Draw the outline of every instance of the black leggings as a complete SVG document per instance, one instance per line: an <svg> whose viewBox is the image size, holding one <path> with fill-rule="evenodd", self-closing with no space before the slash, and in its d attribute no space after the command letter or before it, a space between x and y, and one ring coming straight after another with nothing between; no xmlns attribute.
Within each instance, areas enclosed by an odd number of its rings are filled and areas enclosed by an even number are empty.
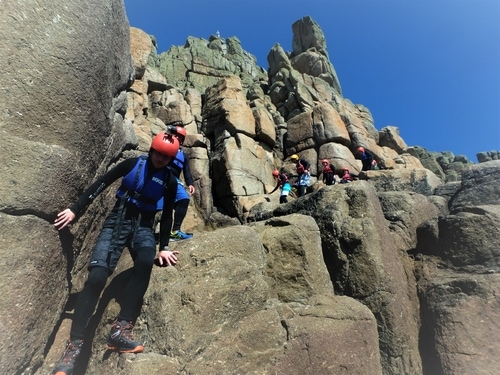
<svg viewBox="0 0 500 375"><path fill-rule="evenodd" d="M93 313L97 304L100 295L111 272L107 269L102 267L94 267L90 269L88 277L83 289L79 294L76 301L73 320L71 329L70 338L72 340L84 338L85 329L89 320Z"/></svg>
<svg viewBox="0 0 500 375"><path fill-rule="evenodd" d="M117 319L121 320L134 321L138 315L143 301L143 297L148 287L152 268L152 259L149 248L137 249L136 253L135 251L133 272L126 288L120 312ZM111 272L107 269L102 267L91 267L88 277L83 289L79 294L75 305L75 309L70 336L70 340L83 339L86 327L95 309L101 293Z"/></svg>
<svg viewBox="0 0 500 375"><path fill-rule="evenodd" d="M302 185L298 185L300 186L297 186L297 193L299 197L304 196L306 194L307 186Z"/></svg>
<svg viewBox="0 0 500 375"><path fill-rule="evenodd" d="M174 213L174 219L173 224L172 231L175 232L181 229L181 226L184 219L187 213L188 208L190 200L188 199L183 199L175 203L174 208L175 212Z"/></svg>

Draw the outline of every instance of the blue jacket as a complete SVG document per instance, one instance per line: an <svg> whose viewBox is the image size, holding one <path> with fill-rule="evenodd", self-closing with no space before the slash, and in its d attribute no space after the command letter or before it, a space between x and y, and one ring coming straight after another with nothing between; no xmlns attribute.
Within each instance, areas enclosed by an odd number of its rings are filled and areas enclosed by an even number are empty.
<svg viewBox="0 0 500 375"><path fill-rule="evenodd" d="M362 170L364 171L371 170L372 168L373 157L369 152L365 151L360 155L360 156L362 163Z"/></svg>

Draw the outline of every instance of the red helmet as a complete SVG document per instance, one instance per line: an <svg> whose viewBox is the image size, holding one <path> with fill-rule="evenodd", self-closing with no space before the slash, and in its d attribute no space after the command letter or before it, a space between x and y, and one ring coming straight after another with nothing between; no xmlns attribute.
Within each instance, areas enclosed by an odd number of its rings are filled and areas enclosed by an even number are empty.
<svg viewBox="0 0 500 375"><path fill-rule="evenodd" d="M172 157L175 157L179 149L180 144L178 140L170 134L163 132L161 132L154 137L151 144L151 148L164 155Z"/></svg>
<svg viewBox="0 0 500 375"><path fill-rule="evenodd" d="M182 136L184 140L186 138L187 134L186 130L185 128L180 126L176 126L176 132L177 134Z"/></svg>
<svg viewBox="0 0 500 375"><path fill-rule="evenodd" d="M273 170L272 174L274 177L278 177L279 175L279 171L277 170Z"/></svg>
<svg viewBox="0 0 500 375"><path fill-rule="evenodd" d="M357 151L362 153L363 152L365 151L364 147L361 146L357 148Z"/></svg>
<svg viewBox="0 0 500 375"><path fill-rule="evenodd" d="M327 159L323 159L321 162L321 164L329 164L329 160Z"/></svg>

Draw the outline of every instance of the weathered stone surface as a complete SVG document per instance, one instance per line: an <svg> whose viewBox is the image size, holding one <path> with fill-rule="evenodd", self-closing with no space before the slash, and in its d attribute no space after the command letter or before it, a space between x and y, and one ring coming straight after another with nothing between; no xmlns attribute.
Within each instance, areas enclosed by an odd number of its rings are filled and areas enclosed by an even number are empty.
<svg viewBox="0 0 500 375"><path fill-rule="evenodd" d="M487 152L480 152L476 154L479 163L481 163L493 160L500 160L500 151L491 151Z"/></svg>
<svg viewBox="0 0 500 375"><path fill-rule="evenodd" d="M416 291L413 287L415 281L411 273L412 265L410 259L395 246L397 242L386 225L380 204L373 186L363 180L351 184L327 186L314 194L310 194L287 205L278 207L274 212L275 216L294 212L306 214L314 217L320 229L325 261L337 293L353 297L369 307L377 319L379 327L379 342L384 373L398 374L405 373L421 374L422 366L418 347L419 317L417 312L419 304Z"/></svg>
<svg viewBox="0 0 500 375"><path fill-rule="evenodd" d="M401 250L408 249L414 249L417 244L417 238L416 231L419 226L426 221L437 218L439 214L439 210L437 206L432 203L426 196L412 192L402 191L390 191L388 192L379 192L378 196L385 219L389 222L389 229L400 236L403 242L400 246Z"/></svg>
<svg viewBox="0 0 500 375"><path fill-rule="evenodd" d="M293 41L293 51L289 57L279 44L275 44L268 55L270 84L269 95L278 112L287 120L292 118L305 111L310 111L318 104L330 101L337 95L341 95L341 88L334 69L329 60L323 33L317 24L309 17L305 17L292 25L294 34Z"/></svg>
<svg viewBox="0 0 500 375"><path fill-rule="evenodd" d="M313 218L299 215L292 215L285 218L277 218L267 221L265 226L259 225L256 229L260 230L261 238L266 247L268 271L275 297L284 302L303 301L314 295L331 294L333 290L329 276L321 254L321 244L319 235L319 229ZM283 246L283 238L287 238L287 245ZM313 268L316 272L310 272ZM311 246L311 250L306 249Z"/></svg>
<svg viewBox="0 0 500 375"><path fill-rule="evenodd" d="M338 143L333 142L329 142L322 145L319 149L318 157L318 161L320 161L324 158L326 158L333 164L336 169L337 173L338 173L345 167L349 168L350 171L355 174L358 174L361 169L361 166L355 158L349 148L345 146ZM322 166L320 167L318 163L318 170L322 170Z"/></svg>
<svg viewBox="0 0 500 375"><path fill-rule="evenodd" d="M450 203L450 213L422 224L417 231L418 238L417 255L420 261L417 263L416 272L422 304L422 314L423 320L421 350L424 364L424 373L454 374L459 373L495 373L498 366L500 343L497 335L490 334L498 331L498 306L500 302L497 291L499 266L498 239L500 232L500 222L499 195L495 189L497 165L484 162L467 170L468 178L460 183L452 183L450 188L446 189L444 194L456 203Z"/></svg>
<svg viewBox="0 0 500 375"><path fill-rule="evenodd" d="M478 265L489 268L498 266L500 263L500 249L498 245L498 239L500 235L500 205L481 205L467 211L448 215L439 219L439 243L432 253L440 256L444 260L449 261L455 266Z"/></svg>
<svg viewBox="0 0 500 375"><path fill-rule="evenodd" d="M262 68L257 66L255 57L242 49L241 44L237 37L224 38L212 36L209 41L201 38L188 37L184 46L173 46L166 52L161 53L158 57L158 69L165 77L169 77L169 82L174 86L180 89L191 87L203 92L209 87L217 83L221 78L225 78L231 75L239 75L245 87L251 86L252 81L265 78L265 73Z"/></svg>
<svg viewBox="0 0 500 375"><path fill-rule="evenodd" d="M349 146L350 143L349 134L345 125L336 109L329 103L323 103L313 107L312 116L313 121L312 124L313 130L317 144L321 146L323 144L327 142L334 142Z"/></svg>
<svg viewBox="0 0 500 375"><path fill-rule="evenodd" d="M64 287L67 283L70 271L60 267L66 263L65 255L61 252L53 252L51 243L60 243L56 232L47 221L32 215L16 216L0 213L1 248L0 253L2 260L0 267L1 276L0 285L2 292L0 296L1 315L0 319L3 329L5 340L1 350L1 360L0 365L3 373L11 373L26 367L28 363L39 364L43 359L43 351L34 346L44 347L46 338L50 335L57 320L57 311L54 307L59 308L65 304L68 294ZM66 246L65 251L71 250ZM52 273L47 275L47 270ZM47 254L53 255L48 258Z"/></svg>
<svg viewBox="0 0 500 375"><path fill-rule="evenodd" d="M137 79L141 79L146 69L149 58L153 48L153 43L150 36L146 33L140 29L134 27L130 27L130 49L132 54L132 58L134 63L135 77Z"/></svg>
<svg viewBox="0 0 500 375"><path fill-rule="evenodd" d="M305 149L310 148L314 146L314 137L313 128L313 120L311 112L304 112L294 117L288 121L287 132L287 146L289 154L297 153Z"/></svg>
<svg viewBox="0 0 500 375"><path fill-rule="evenodd" d="M236 132L245 134L251 137L255 137L256 133L255 120L253 116L251 108L247 104L245 95L239 79L235 76L231 76L226 79L220 80L217 85L210 87L206 93L206 104L202 114L206 121L206 123L203 129L204 133L209 136L216 132L226 131L233 136Z"/></svg>
<svg viewBox="0 0 500 375"><path fill-rule="evenodd" d="M355 147L362 146L371 151L375 152L377 148L379 134L375 127L373 118L369 110L365 107L361 105L352 103L349 99L345 99L338 110L349 132L351 138L351 142Z"/></svg>
<svg viewBox="0 0 500 375"><path fill-rule="evenodd" d="M392 162L395 163L391 165L392 170L393 169L424 169L423 165L422 164L419 159L415 157L408 153L405 153L401 154L392 156Z"/></svg>
<svg viewBox="0 0 500 375"><path fill-rule="evenodd" d="M159 91L161 92L173 87L168 83L166 78L162 75L160 73L157 69L148 65L144 74L142 80L145 84L145 90L143 90L143 94L146 95L151 93L154 91ZM151 104L160 104L152 100L151 100ZM146 108L150 108L147 105Z"/></svg>
<svg viewBox="0 0 500 375"><path fill-rule="evenodd" d="M347 297L323 297L320 301L297 310L298 314L292 318L285 321L287 332L290 338L284 356L277 359L275 363L267 368L265 374L304 374L308 375L319 374L337 374L341 373L358 374L383 374L380 364L379 355L374 349L379 345L371 334L370 319L364 320L358 305L352 304L353 300ZM332 350L323 350L328 347ZM352 315L357 317L352 319Z"/></svg>
<svg viewBox="0 0 500 375"><path fill-rule="evenodd" d="M438 266L437 261L430 259L424 259L417 268L418 281L422 303L422 311L423 323L421 347L422 355L425 359L424 374L493 374L497 372L500 365L500 336L495 333L500 332L500 300L498 289L500 278L498 274L484 275L451 272Z"/></svg>
<svg viewBox="0 0 500 375"><path fill-rule="evenodd" d="M196 192L192 197L190 204L194 205L188 212L183 227L190 231L195 228L202 230L204 226L203 220L199 220L200 216L205 220L209 217L213 210L212 181L210 178L210 172L209 159L207 151L207 146L203 137L198 134L192 134L188 133L183 146L183 150L189 158L190 166ZM193 221L188 220L192 217Z"/></svg>
<svg viewBox="0 0 500 375"><path fill-rule="evenodd" d="M194 122L194 118L191 112L191 109L188 103L184 98L184 96L176 88L170 88L163 91L157 91L151 94L151 96L156 95L151 101L154 105L151 109L151 114L162 121L166 125L172 124L180 121L181 123L186 125Z"/></svg>
<svg viewBox="0 0 500 375"><path fill-rule="evenodd" d="M256 133L255 138L257 141L261 141L268 145L272 148L276 145L276 127L273 119L271 115L267 109L262 105L255 104L252 108L252 111L255 119Z"/></svg>
<svg viewBox="0 0 500 375"><path fill-rule="evenodd" d="M326 40L322 31L318 24L316 24L312 18L307 16L295 22L292 26L293 35L292 44L292 64L299 72L308 74L308 75L321 78L330 84L332 88L341 94L341 89L340 84L333 67L329 60L326 44Z"/></svg>
<svg viewBox="0 0 500 375"><path fill-rule="evenodd" d="M213 172L219 177L217 181L217 189L213 192L214 198L219 201L226 212L238 216L239 210L234 212L234 196L249 196L263 193L264 185L272 185L272 154L267 150L242 133L235 138L220 138L218 151L212 155L212 164ZM268 163L259 164L266 159Z"/></svg>
<svg viewBox="0 0 500 375"><path fill-rule="evenodd" d="M378 191L399 191L403 190L408 191L412 191L426 196L434 194L436 188L442 184L442 181L430 171L426 169L399 169L393 170L366 171L364 175L366 179L370 181Z"/></svg>
<svg viewBox="0 0 500 375"><path fill-rule="evenodd" d="M57 234L52 227L53 214L71 203L87 184L119 159L148 152L152 135L164 130L166 122L181 121L188 133L184 147L190 159L196 190L182 227L196 233L192 240L171 245L181 251L179 268L155 269L135 332L146 345L146 354L121 356L105 352L103 345L111 322L119 311L122 290L131 272L131 259L125 254L102 297L87 331L86 344L75 374L201 374L205 373L308 374L419 374L495 373L498 344L488 333L497 331L496 274L498 270L498 166L490 161L479 167L449 152L432 153L417 146L407 147L394 126L378 131L368 108L342 97L320 28L308 17L296 22L291 54L276 44L268 55L269 71L261 70L236 37L188 38L186 44L158 57L155 38L137 30L129 32L120 1L52 4L41 9L33 1L4 5L3 73L2 87L10 90L2 108L2 161L6 174L0 186L1 272L1 322L8 340L3 352L21 352L17 358L0 355L4 373L47 374L58 359L68 335L74 295L83 287L89 254L114 195L113 187L106 191L70 229ZM297 153L311 162L312 184L306 197L289 196L289 204L279 205L279 190L271 195L264 194L276 186L270 171L281 168L295 182L296 172L289 153ZM362 181L325 187L318 179L321 172L320 159L327 157L339 169L347 165ZM354 148L363 144L386 170L359 173L360 164ZM493 151L481 157L497 160ZM36 132L26 132L26 126L36 126ZM13 46L11 40L27 42Z"/></svg>
<svg viewBox="0 0 500 375"><path fill-rule="evenodd" d="M498 205L500 201L500 159L470 166L462 172L462 177L461 186L459 192L452 197L450 201L450 210L452 213L458 211L463 211L470 207L481 205Z"/></svg>
<svg viewBox="0 0 500 375"><path fill-rule="evenodd" d="M399 133L399 128L392 126L383 127L379 133L379 145L388 147L394 150L400 154L406 152L408 147L405 142L401 137Z"/></svg>
<svg viewBox="0 0 500 375"><path fill-rule="evenodd" d="M460 177L456 170L457 169L461 170L465 167L469 166L472 164L466 157L456 156L450 152L431 152L419 146L408 147L408 152L420 159L425 168L429 169L444 181L447 182L457 181ZM454 168L450 165L457 162L459 165L455 164Z"/></svg>
<svg viewBox="0 0 500 375"><path fill-rule="evenodd" d="M79 254L90 246L86 241L96 237L92 234L85 236L85 232L101 222L102 213L97 204L89 213L94 220L84 219L70 231L56 233L52 226L54 214L70 205L81 191L96 175L104 170L128 142L123 119L127 107L125 90L134 75L129 45L129 28L122 2L113 0L66 2L56 0L48 3L29 1L2 1L0 16L0 41L2 74L0 79L3 95L0 104L2 136L0 140L2 170L0 185L1 256L4 260L1 266L2 302L0 306L1 322L6 341L0 350L0 373L31 374L42 363L47 342L53 333L69 294L77 281L73 280L81 269Z"/></svg>
<svg viewBox="0 0 500 375"><path fill-rule="evenodd" d="M179 262L175 268L154 268L149 290L146 294L141 318L136 327L136 333L148 346L145 354L106 357L101 345L97 345L88 353L86 373L157 373L160 369L169 374L208 373L254 373L273 374L277 373L300 374L334 373L343 369L351 373L381 374L375 320L369 309L351 298L334 296L332 286L322 256L318 227L312 218L299 215L292 215L247 227L231 227L200 235L197 242L181 242L171 246L180 251ZM96 328L96 342L106 335L109 321L120 307L115 301L109 301ZM120 292L119 280L129 276L130 259L122 258L117 274L105 292L105 296ZM295 238L291 244L285 245L289 237Z"/></svg>

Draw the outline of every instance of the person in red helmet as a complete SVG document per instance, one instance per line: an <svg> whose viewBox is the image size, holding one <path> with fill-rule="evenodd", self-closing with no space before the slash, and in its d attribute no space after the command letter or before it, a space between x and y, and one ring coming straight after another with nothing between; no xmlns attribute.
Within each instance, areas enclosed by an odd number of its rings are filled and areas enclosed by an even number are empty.
<svg viewBox="0 0 500 375"><path fill-rule="evenodd" d="M179 141L169 134L162 132L154 137L148 154L124 160L90 185L73 205L59 213L53 224L59 231L72 223L97 196L115 181L121 178L121 184L117 191L115 205L106 219L91 255L86 282L76 301L70 335L66 348L52 373L58 375L68 375L73 372L75 361L82 349L87 323L93 314L101 293L109 277L114 270L125 247L128 248L134 262L132 275L124 290L124 297L120 312L112 326L107 342L108 349L120 352L141 353L144 349L143 345L132 337L133 325L141 308L143 298L148 286L153 265L156 261L160 266L174 266L177 262L177 251L170 251L168 247L170 229L163 226L167 218L162 218L160 222L160 245L158 255L156 260L156 242L153 229L155 215L158 209L157 202L162 198L166 207L165 213L170 211L175 198L177 186L175 178L167 166L179 149Z"/></svg>
<svg viewBox="0 0 500 375"><path fill-rule="evenodd" d="M374 165L374 159L372 155L361 146L357 147L357 152L361 160L362 164L362 171L365 171L372 170Z"/></svg>
<svg viewBox="0 0 500 375"><path fill-rule="evenodd" d="M288 178L286 174L278 171L279 170L274 170L272 173L273 177L277 180L277 184L273 190L268 194L270 194L274 193L281 186L280 204L289 202L287 198L291 190L291 185Z"/></svg>
<svg viewBox="0 0 500 375"><path fill-rule="evenodd" d="M344 167L342 170L342 174L341 178L340 183L349 183L353 181L353 177L351 173L350 172L348 167Z"/></svg>
<svg viewBox="0 0 500 375"><path fill-rule="evenodd" d="M323 169L322 173L323 175L323 179L322 177L323 182L327 185L331 185L335 184L335 167L330 163L328 159L323 159L321 162Z"/></svg>

